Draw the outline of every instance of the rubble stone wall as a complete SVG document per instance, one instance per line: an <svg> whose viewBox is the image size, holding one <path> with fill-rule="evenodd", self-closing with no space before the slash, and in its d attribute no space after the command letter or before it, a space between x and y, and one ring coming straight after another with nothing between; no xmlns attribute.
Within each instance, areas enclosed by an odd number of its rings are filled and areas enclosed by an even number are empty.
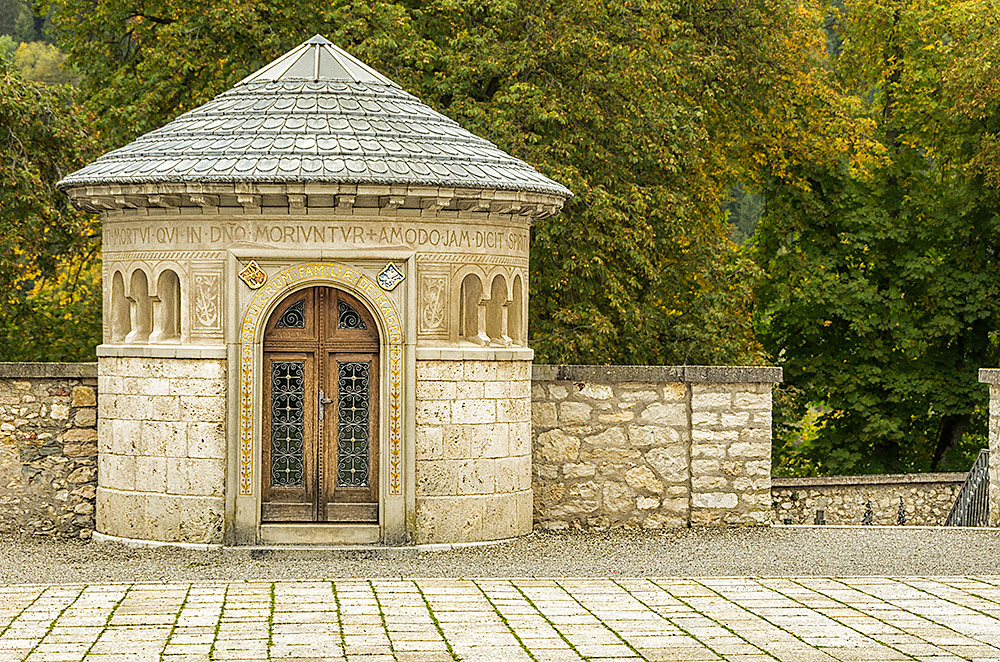
<svg viewBox="0 0 1000 662"><path fill-rule="evenodd" d="M24 533L66 538L73 537L90 538L94 528L94 501L97 483L97 364L33 363L0 363L0 533Z"/></svg>
<svg viewBox="0 0 1000 662"><path fill-rule="evenodd" d="M872 504L872 525L910 525L933 526L943 525L966 477L966 473L932 473L922 474L840 476L806 478L802 477L772 478L773 517L776 524L817 524L817 510L822 510L822 523L833 525L861 525L864 520L868 502Z"/></svg>
<svg viewBox="0 0 1000 662"><path fill-rule="evenodd" d="M538 527L554 530L635 527L654 529L669 527L729 525L767 525L771 522L770 462L771 440L771 386L781 378L780 368L731 367L534 366L532 389L532 421L534 520Z"/></svg>

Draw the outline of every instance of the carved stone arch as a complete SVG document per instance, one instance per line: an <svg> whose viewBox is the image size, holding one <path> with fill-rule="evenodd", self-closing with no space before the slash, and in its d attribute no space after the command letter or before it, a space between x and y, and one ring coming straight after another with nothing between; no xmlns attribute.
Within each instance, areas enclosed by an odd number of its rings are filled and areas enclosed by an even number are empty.
<svg viewBox="0 0 1000 662"><path fill-rule="evenodd" d="M240 378L238 496L252 496L256 485L261 484L256 459L260 457L260 436L257 388L262 377L262 349L266 322L279 303L295 292L314 286L327 286L342 289L364 303L379 329L381 378L384 405L379 409L387 413L381 423L384 427L381 438L387 440L384 463L387 467L387 494L395 496L402 495L402 438L403 396L402 392L403 334L401 319L393 303L376 282L355 269L332 263L307 263L290 267L275 274L254 294L243 316L240 332Z"/></svg>
<svg viewBox="0 0 1000 662"><path fill-rule="evenodd" d="M127 296L130 306L130 331L125 338L125 342L147 342L152 332L152 300L150 292L151 284L151 277L150 270L146 264L131 265L127 286Z"/></svg>
<svg viewBox="0 0 1000 662"><path fill-rule="evenodd" d="M130 303L127 297L127 291L124 270L120 265L113 265L112 270L108 318L108 324L110 341L114 343L124 342L131 331L131 324Z"/></svg>
<svg viewBox="0 0 1000 662"><path fill-rule="evenodd" d="M453 342L466 341L482 345L488 344L488 337L486 333L486 313L487 281L485 269L477 265L467 265L455 272L452 282L453 291L452 295L451 328L450 336Z"/></svg>

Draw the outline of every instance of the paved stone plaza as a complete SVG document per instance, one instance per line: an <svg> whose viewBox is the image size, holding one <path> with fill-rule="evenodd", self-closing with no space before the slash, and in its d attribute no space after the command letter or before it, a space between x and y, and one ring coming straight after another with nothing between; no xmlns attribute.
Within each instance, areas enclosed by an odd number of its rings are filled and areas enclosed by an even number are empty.
<svg viewBox="0 0 1000 662"><path fill-rule="evenodd" d="M621 579L340 579L333 581L68 585L54 586L10 585L0 588L0 660L91 660L95 662L154 660L312 660L389 661L506 660L531 662L587 660L765 661L894 660L1000 660L1000 577L945 577Z"/></svg>

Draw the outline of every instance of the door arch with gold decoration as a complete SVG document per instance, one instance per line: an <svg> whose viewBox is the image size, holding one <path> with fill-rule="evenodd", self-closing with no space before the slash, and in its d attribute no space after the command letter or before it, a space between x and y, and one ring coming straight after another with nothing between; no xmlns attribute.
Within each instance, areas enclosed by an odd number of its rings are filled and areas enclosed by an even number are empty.
<svg viewBox="0 0 1000 662"><path fill-rule="evenodd" d="M264 330L262 409L262 522L310 522L377 523L379 519L378 461L379 335L375 319L358 299L343 291L332 287L313 287L290 294L274 309Z"/></svg>

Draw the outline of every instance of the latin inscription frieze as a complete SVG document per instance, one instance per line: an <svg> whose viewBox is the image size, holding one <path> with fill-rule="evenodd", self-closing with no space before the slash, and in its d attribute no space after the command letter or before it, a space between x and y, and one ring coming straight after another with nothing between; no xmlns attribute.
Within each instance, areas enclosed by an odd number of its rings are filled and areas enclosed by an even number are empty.
<svg viewBox="0 0 1000 662"><path fill-rule="evenodd" d="M123 250L137 247L166 246L177 249L192 249L243 242L276 245L346 245L354 247L407 246L417 249L483 250L522 253L528 250L528 231L524 229L479 229L472 227L442 227L435 225L373 223L339 224L334 223L224 222L172 223L106 223L103 233L106 250Z"/></svg>

